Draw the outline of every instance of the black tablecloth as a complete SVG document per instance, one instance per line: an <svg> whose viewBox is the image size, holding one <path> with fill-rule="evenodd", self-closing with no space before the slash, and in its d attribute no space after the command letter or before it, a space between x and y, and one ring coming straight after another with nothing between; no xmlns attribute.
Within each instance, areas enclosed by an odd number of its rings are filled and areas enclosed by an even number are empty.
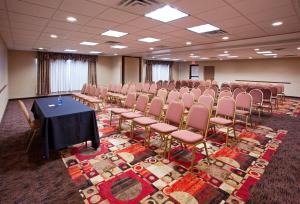
<svg viewBox="0 0 300 204"><path fill-rule="evenodd" d="M62 97L62 105L58 105L57 97L51 97L45 98L36 99L33 104L31 111L32 111L36 119L39 119L41 122L41 134L43 141L44 156L49 159L49 149L59 150L68 146L90 140L92 141L92 147L98 148L99 144L99 137L95 113L95 111L84 105L74 100L70 97ZM56 106L49 107L54 104Z"/></svg>

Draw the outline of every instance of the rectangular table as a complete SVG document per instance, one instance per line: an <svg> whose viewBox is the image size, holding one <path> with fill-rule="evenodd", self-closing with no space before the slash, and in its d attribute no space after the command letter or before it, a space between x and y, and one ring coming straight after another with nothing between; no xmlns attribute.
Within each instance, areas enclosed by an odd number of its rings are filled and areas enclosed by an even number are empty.
<svg viewBox="0 0 300 204"><path fill-rule="evenodd" d="M98 148L100 143L96 118L95 111L75 100L67 96L62 98L62 105L58 105L57 97L52 97L36 99L33 104L31 111L32 111L36 119L39 119L41 122L41 136L43 140L43 146L44 156L49 159L49 149L58 150L74 144L77 144L88 140L92 140L92 146L96 149ZM53 103L55 106L50 107Z"/></svg>

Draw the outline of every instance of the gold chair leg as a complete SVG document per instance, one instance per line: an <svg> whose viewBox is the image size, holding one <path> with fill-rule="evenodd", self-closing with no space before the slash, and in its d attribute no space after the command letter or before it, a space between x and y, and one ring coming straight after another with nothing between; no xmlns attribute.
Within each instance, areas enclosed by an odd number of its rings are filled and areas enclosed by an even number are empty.
<svg viewBox="0 0 300 204"><path fill-rule="evenodd" d="M167 150L168 152L168 160L170 160L171 149L172 141L172 136L169 141L168 139L169 143L169 145Z"/></svg>
<svg viewBox="0 0 300 204"><path fill-rule="evenodd" d="M229 132L229 127L227 127L226 141L226 146L228 146L228 142Z"/></svg>
<svg viewBox="0 0 300 204"><path fill-rule="evenodd" d="M30 140L28 144L26 150L26 154L28 152L33 140L33 139L35 136L37 132L37 130L33 130L33 133L31 135Z"/></svg>
<svg viewBox="0 0 300 204"><path fill-rule="evenodd" d="M112 119L112 111L110 114L110 125L111 127Z"/></svg>
<svg viewBox="0 0 300 204"><path fill-rule="evenodd" d="M119 131L121 131L122 117L120 115L119 120L119 128L118 126Z"/></svg>
<svg viewBox="0 0 300 204"><path fill-rule="evenodd" d="M191 164L189 169L193 168L194 164L195 161L194 161L196 157L195 155L195 151L196 147L193 147L192 152L192 159Z"/></svg>
<svg viewBox="0 0 300 204"><path fill-rule="evenodd" d="M203 142L205 150L208 163L211 164L210 161L208 153L207 145L205 141Z"/></svg>
<svg viewBox="0 0 300 204"><path fill-rule="evenodd" d="M131 124L131 135L130 133L131 138L133 138L134 128L134 121L132 121Z"/></svg>

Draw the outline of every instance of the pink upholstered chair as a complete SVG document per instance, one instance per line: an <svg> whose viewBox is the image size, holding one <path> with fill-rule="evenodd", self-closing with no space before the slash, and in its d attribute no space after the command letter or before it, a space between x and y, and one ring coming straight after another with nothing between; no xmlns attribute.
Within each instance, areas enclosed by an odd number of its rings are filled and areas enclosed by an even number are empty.
<svg viewBox="0 0 300 204"><path fill-rule="evenodd" d="M204 91L206 90L206 87L204 85L200 84L198 87L200 89L202 94L204 94ZM201 83L201 82L200 82Z"/></svg>
<svg viewBox="0 0 300 204"><path fill-rule="evenodd" d="M148 83L144 83L142 89L143 94L144 93L148 93L150 86L150 84Z"/></svg>
<svg viewBox="0 0 300 204"><path fill-rule="evenodd" d="M129 112L127 112L121 113L119 120L119 129L121 129L122 122L125 120L133 120L134 118L141 117L145 116L145 114L147 106L149 99L148 95L144 94L140 94L137 99L135 107L133 111ZM132 130L132 125L131 128Z"/></svg>
<svg viewBox="0 0 300 204"><path fill-rule="evenodd" d="M115 115L120 115L122 113L129 112L133 110L134 108L134 106L136 102L136 93L129 93L126 98L124 106L124 108L112 108L110 112L110 124L111 126L112 116Z"/></svg>
<svg viewBox="0 0 300 204"><path fill-rule="evenodd" d="M150 141L151 133L153 132L157 132L160 136L164 142L164 155L166 158L166 153L168 145L168 137L171 132L178 130L181 126L182 122L182 118L184 111L184 104L181 102L172 102L168 107L165 118L163 123L158 123L150 125L150 128L148 136L149 145Z"/></svg>
<svg viewBox="0 0 300 204"><path fill-rule="evenodd" d="M205 150L208 163L210 163L207 147L206 142L207 132L209 123L210 113L209 109L205 106L200 104L196 104L191 107L191 108L187 117L187 121L185 130L178 130L171 133L171 141L169 142L169 146L168 148L170 151L172 142L173 139L178 141L179 143L187 145L193 146L192 151L193 158L191 163L190 168L192 168L194 163L196 146L199 144L203 143Z"/></svg>
<svg viewBox="0 0 300 204"><path fill-rule="evenodd" d="M225 91L230 91L231 93L231 91L230 87L225 86L220 88L220 92Z"/></svg>
<svg viewBox="0 0 300 204"><path fill-rule="evenodd" d="M163 80L162 87L163 88L168 89L168 85L169 83L166 79L164 82Z"/></svg>
<svg viewBox="0 0 300 204"><path fill-rule="evenodd" d="M212 112L212 108L214 103L214 98L212 96L208 95L201 95L198 100L198 104L199 103L206 106L210 112L210 113Z"/></svg>
<svg viewBox="0 0 300 204"><path fill-rule="evenodd" d="M270 89L268 88L262 88L261 90L263 93L263 102L262 107L264 111L265 108L269 110L268 111L272 113L273 112L272 97L272 93Z"/></svg>
<svg viewBox="0 0 300 204"><path fill-rule="evenodd" d="M237 95L240 93L245 92L244 89L240 88L236 88L235 90L234 88L233 94L233 98L236 99Z"/></svg>
<svg viewBox="0 0 300 204"><path fill-rule="evenodd" d="M216 112L215 117L212 117L210 120L210 124L214 126L222 126L227 128L226 141L226 146L228 143L228 138L230 130L232 130L235 138L236 138L235 129L235 100L231 97L224 97L220 99L218 99L218 100Z"/></svg>
<svg viewBox="0 0 300 204"><path fill-rule="evenodd" d="M247 130L248 121L248 118L250 118L251 124L252 127L251 109L252 111L252 97L249 93L243 92L241 93L239 93L236 98L236 115L243 116L241 117L245 118L245 126Z"/></svg>
<svg viewBox="0 0 300 204"><path fill-rule="evenodd" d="M181 87L179 91L180 95L181 98L184 93L188 93L189 92L189 88L187 87Z"/></svg>
<svg viewBox="0 0 300 204"><path fill-rule="evenodd" d="M168 103L169 104L175 101L179 101L180 95L180 93L176 90L171 90L173 91L169 92L167 100L165 106L164 104L163 110L164 110L166 111L168 107Z"/></svg>
<svg viewBox="0 0 300 204"><path fill-rule="evenodd" d="M151 84L151 85L147 94L148 94L148 96L152 98L152 97L156 95L157 91L157 85L158 84L155 83Z"/></svg>
<svg viewBox="0 0 300 204"><path fill-rule="evenodd" d="M175 82L170 82L168 86L168 91L174 90L175 88Z"/></svg>
<svg viewBox="0 0 300 204"><path fill-rule="evenodd" d="M166 89L162 88L160 89L159 89L157 93L157 97L161 98L165 104L167 98L168 92Z"/></svg>
<svg viewBox="0 0 300 204"><path fill-rule="evenodd" d="M158 123L161 118L163 105L164 103L162 99L158 97L154 97L151 102L150 105L149 111L145 117L142 117L134 118L131 124L132 125L131 130L131 137L133 137L134 130L135 126L140 126L145 128L146 134L148 136L149 126L153 124ZM145 146L147 142L147 141L145 138Z"/></svg>
<svg viewBox="0 0 300 204"><path fill-rule="evenodd" d="M261 116L262 107L263 99L263 92L259 89L252 89L249 93L252 97L252 105L254 109L258 111L259 117Z"/></svg>
<svg viewBox="0 0 300 204"><path fill-rule="evenodd" d="M182 101L186 110L189 110L192 106L194 103L194 94L192 93L184 93L182 96Z"/></svg>
<svg viewBox="0 0 300 204"><path fill-rule="evenodd" d="M206 89L203 93L203 95L209 95L213 97L214 99L216 96L216 92L212 89L208 89L210 88Z"/></svg>
<svg viewBox="0 0 300 204"><path fill-rule="evenodd" d="M227 96L228 97L232 97L233 95L231 91L230 92L230 88L229 90L224 90L220 92L218 98L226 97Z"/></svg>
<svg viewBox="0 0 300 204"><path fill-rule="evenodd" d="M194 95L194 99L196 102L201 95L202 94L201 89L197 88L192 88L191 93L195 94Z"/></svg>
<svg viewBox="0 0 300 204"><path fill-rule="evenodd" d="M141 92L143 87L143 84L141 83L137 83L136 86L136 90L137 92Z"/></svg>
<svg viewBox="0 0 300 204"><path fill-rule="evenodd" d="M181 87L181 81L179 80L177 80L175 84L175 87L178 91Z"/></svg>

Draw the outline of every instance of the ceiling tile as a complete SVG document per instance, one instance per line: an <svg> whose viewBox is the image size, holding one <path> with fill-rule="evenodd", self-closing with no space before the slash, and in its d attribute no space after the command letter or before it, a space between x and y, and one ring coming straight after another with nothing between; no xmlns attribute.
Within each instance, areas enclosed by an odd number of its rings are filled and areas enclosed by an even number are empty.
<svg viewBox="0 0 300 204"><path fill-rule="evenodd" d="M85 25L98 28L109 29L111 29L119 24L111 21L102 20L98 19L94 19L92 20L88 23Z"/></svg>
<svg viewBox="0 0 300 204"><path fill-rule="evenodd" d="M17 0L10 0L5 2L7 2L7 4L8 10L11 11L29 15L33 16L38 17L50 18L56 10L49 8L33 4Z"/></svg>
<svg viewBox="0 0 300 204"><path fill-rule="evenodd" d="M57 11L52 18L53 19L58 21L67 22L66 18L72 16L70 17L74 17L78 20L72 24L74 24L85 25L90 19L91 21L91 17L84 16L82 15L76 14L69 12L61 11Z"/></svg>
<svg viewBox="0 0 300 204"><path fill-rule="evenodd" d="M35 25L24 23L12 21L11 24L11 28L14 29L14 28L18 29L22 29L26 30L35 31L39 32L43 30L43 27L41 26Z"/></svg>
<svg viewBox="0 0 300 204"><path fill-rule="evenodd" d="M97 18L105 20L112 21L119 23L125 23L139 17L139 16L126 12L116 9L110 8L104 11L104 12L97 16Z"/></svg>
<svg viewBox="0 0 300 204"><path fill-rule="evenodd" d="M228 29L226 28L241 26L251 24L251 22L247 19L246 18L241 16L242 17L239 17L223 20L218 21L214 22L214 25L224 30Z"/></svg>
<svg viewBox="0 0 300 204"><path fill-rule="evenodd" d="M226 6L226 4L221 0L181 0L172 4L180 10L189 14L196 14L202 12L211 10L215 9L219 7Z"/></svg>
<svg viewBox="0 0 300 204"><path fill-rule="evenodd" d="M203 24L207 23L206 22L198 18L196 18L192 16L187 16L189 17L182 18L168 23L170 24L177 27L184 28L184 29L190 27L197 26Z"/></svg>
<svg viewBox="0 0 300 204"><path fill-rule="evenodd" d="M129 34L134 33L140 30L142 30L142 29L135 26L125 25L124 24L114 27L114 30L118 30L117 31L129 33Z"/></svg>
<svg viewBox="0 0 300 204"><path fill-rule="evenodd" d="M58 8L60 4L61 4L63 0L49 0L51 1L47 0L22 0L25 2L36 4L47 7L53 8L57 9L55 8Z"/></svg>
<svg viewBox="0 0 300 204"><path fill-rule="evenodd" d="M97 28L88 26L84 26L78 30L81 32L83 32L97 35L98 34L105 32L107 29L101 28Z"/></svg>
<svg viewBox="0 0 300 204"><path fill-rule="evenodd" d="M154 31L158 33L167 33L181 29L179 28L171 25L165 24L162 25L150 28L149 29L149 30Z"/></svg>
<svg viewBox="0 0 300 204"><path fill-rule="evenodd" d="M144 17L139 17L141 18L135 19L127 23L128 25L135 26L139 28L143 28L145 29L153 27L160 25L162 25L162 23L158 21L154 20Z"/></svg>
<svg viewBox="0 0 300 204"><path fill-rule="evenodd" d="M51 27L58 28L63 30L72 31L76 31L80 29L81 27L82 26L72 23L65 22L55 21L53 20L49 22L48 26Z"/></svg>
<svg viewBox="0 0 300 204"><path fill-rule="evenodd" d="M11 12L9 12L9 18L11 21L23 23L32 24L32 25L45 26L47 24L48 20L49 19L39 17L35 17L27 15L20 14Z"/></svg>
<svg viewBox="0 0 300 204"><path fill-rule="evenodd" d="M238 17L240 16L240 13L235 10L229 6L223 6L225 7L220 7L213 10L208 11L199 13L195 15L197 17L209 23L211 23L222 20L227 19Z"/></svg>
<svg viewBox="0 0 300 204"><path fill-rule="evenodd" d="M94 3L90 1L84 0L64 0L60 7L60 9L67 11L76 13L88 16L94 17L98 15L106 9L106 7L99 4Z"/></svg>

